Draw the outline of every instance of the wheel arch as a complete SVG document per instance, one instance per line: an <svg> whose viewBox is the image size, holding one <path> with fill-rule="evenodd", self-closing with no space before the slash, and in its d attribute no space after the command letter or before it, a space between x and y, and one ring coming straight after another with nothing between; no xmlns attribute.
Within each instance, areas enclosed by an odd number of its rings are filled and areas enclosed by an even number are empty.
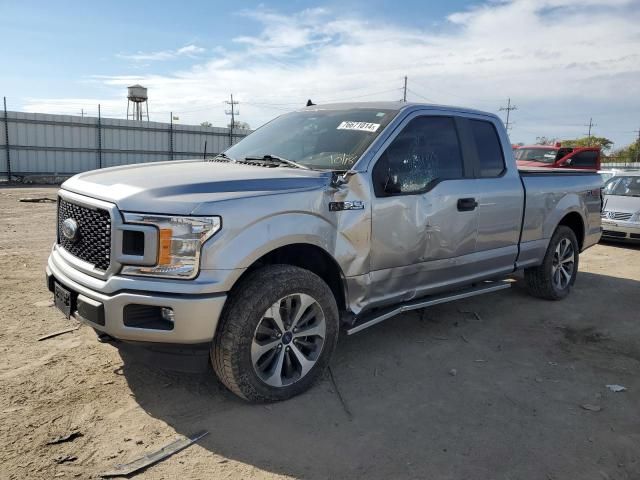
<svg viewBox="0 0 640 480"><path fill-rule="evenodd" d="M267 265L283 264L290 265L308 270L321 277L333 292L339 311L347 310L347 285L344 274L337 262L325 249L310 243L292 243L275 248L255 260L232 285L231 291L239 285L243 279L256 270Z"/></svg>
<svg viewBox="0 0 640 480"><path fill-rule="evenodd" d="M585 223L583 219L581 214L576 211L573 211L568 213L562 218L558 224L558 226L566 226L570 228L574 233L578 242L579 250L582 251L583 246L586 232L585 229Z"/></svg>

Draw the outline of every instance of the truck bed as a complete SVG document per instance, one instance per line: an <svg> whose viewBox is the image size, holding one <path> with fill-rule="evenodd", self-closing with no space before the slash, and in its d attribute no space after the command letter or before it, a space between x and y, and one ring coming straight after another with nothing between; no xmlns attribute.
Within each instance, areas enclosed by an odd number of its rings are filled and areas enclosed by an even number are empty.
<svg viewBox="0 0 640 480"><path fill-rule="evenodd" d="M521 176L553 175L569 175L567 176L575 175L584 176L595 175L599 175L596 170L580 170L576 169L556 168L534 167L518 167L518 171Z"/></svg>

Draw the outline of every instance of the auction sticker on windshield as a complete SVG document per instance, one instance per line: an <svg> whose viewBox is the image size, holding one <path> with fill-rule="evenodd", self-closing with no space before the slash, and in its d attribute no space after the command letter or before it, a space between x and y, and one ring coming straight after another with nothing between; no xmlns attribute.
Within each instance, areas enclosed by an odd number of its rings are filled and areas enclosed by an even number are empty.
<svg viewBox="0 0 640 480"><path fill-rule="evenodd" d="M380 125L376 123L362 122L347 121L343 121L336 129L351 130L356 130L370 132L376 132Z"/></svg>

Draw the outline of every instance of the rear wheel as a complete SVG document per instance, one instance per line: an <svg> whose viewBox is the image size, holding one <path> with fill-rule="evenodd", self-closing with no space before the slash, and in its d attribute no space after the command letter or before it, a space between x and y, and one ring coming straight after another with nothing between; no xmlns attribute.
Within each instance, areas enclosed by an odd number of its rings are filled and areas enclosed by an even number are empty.
<svg viewBox="0 0 640 480"><path fill-rule="evenodd" d="M327 366L336 344L338 336L338 311L332 292L323 280L308 270L286 265L270 265L254 272L238 286L231 295L222 317L212 348L211 357L214 369L219 378L231 391L250 401L271 401L287 399L308 389Z"/></svg>
<svg viewBox="0 0 640 480"><path fill-rule="evenodd" d="M579 259L579 247L575 234L571 228L561 225L555 231L548 246L543 262L540 266L531 268L525 269L525 276L530 293L535 296L551 300L558 300L567 296L577 276Z"/></svg>

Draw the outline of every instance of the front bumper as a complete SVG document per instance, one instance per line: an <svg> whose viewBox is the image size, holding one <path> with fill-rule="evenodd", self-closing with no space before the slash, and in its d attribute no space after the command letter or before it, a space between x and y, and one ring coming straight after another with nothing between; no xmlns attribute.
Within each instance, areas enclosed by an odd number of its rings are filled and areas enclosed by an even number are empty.
<svg viewBox="0 0 640 480"><path fill-rule="evenodd" d="M640 224L635 222L613 221L613 222L602 219L602 226L603 230L602 239L607 240L614 240L634 242L640 242Z"/></svg>
<svg viewBox="0 0 640 480"><path fill-rule="evenodd" d="M102 292L83 284L99 283L104 287L105 282L87 276L67 264L55 247L48 260L46 272L48 286L51 290L55 281L78 296L76 304L98 306L103 312L98 320L83 317L80 311L74 309L73 316L97 330L105 333L116 339L141 342L180 344L199 344L211 341L215 333L218 321L226 300L226 293L200 293L203 286L197 282L181 281L173 290L171 284L176 282L148 282L144 284L149 286L158 285L160 291L138 290L119 290L111 293L109 288L101 288ZM127 305L133 305L172 308L174 315L172 329L163 329L125 325L124 312ZM184 291L189 283L195 293Z"/></svg>

